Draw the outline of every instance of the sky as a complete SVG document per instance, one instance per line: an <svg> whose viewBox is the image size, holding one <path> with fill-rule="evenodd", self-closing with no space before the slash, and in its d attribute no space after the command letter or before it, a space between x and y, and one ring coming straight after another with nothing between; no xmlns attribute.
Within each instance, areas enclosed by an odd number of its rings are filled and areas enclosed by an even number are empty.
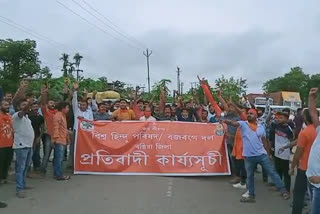
<svg viewBox="0 0 320 214"><path fill-rule="evenodd" d="M303 1L299 0L270 0L266 1L248 0L160 0L121 0L115 1L91 0L0 0L0 38L11 38L17 40L29 38L37 40L42 65L50 67L55 77L61 75L61 67L62 63L59 59L62 53L67 53L72 56L78 51L84 57L80 65L84 72L84 77L97 78L103 76L107 77L109 81L120 80L133 85L147 86L147 79L146 58L142 52L147 48L153 51L150 57L150 70L151 84L162 79L172 79L171 89L176 89L176 66L181 68L181 80L184 84L184 91L191 87L191 82L197 81L197 75L207 78L212 86L215 79L224 75L225 77L246 78L248 85L248 93L262 92L262 85L269 79L280 76L289 71L291 67L301 66L307 74L319 73L320 63L320 1L316 0ZM24 27L24 32L2 22L9 20ZM73 13L79 14L81 18Z"/></svg>

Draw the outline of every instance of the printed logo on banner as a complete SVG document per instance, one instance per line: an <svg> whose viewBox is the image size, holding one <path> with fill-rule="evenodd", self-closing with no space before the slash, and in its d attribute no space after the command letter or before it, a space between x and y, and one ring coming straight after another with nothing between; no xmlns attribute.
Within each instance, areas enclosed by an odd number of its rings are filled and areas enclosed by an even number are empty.
<svg viewBox="0 0 320 214"><path fill-rule="evenodd" d="M223 136L224 134L224 128L222 124L218 124L216 128L216 135L219 136Z"/></svg>
<svg viewBox="0 0 320 214"><path fill-rule="evenodd" d="M82 121L80 124L80 128L85 131L92 132L94 129L94 125L91 123L86 121Z"/></svg>

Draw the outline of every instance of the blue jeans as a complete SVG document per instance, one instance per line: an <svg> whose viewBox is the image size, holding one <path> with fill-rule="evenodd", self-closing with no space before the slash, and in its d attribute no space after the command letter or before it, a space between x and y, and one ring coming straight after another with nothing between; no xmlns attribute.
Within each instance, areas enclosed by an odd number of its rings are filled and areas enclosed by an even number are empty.
<svg viewBox="0 0 320 214"><path fill-rule="evenodd" d="M63 177L63 166L64 154L66 147L65 145L57 143L54 143L54 176L58 178L59 178Z"/></svg>
<svg viewBox="0 0 320 214"><path fill-rule="evenodd" d="M53 148L52 147L51 136L48 134L44 134L42 138L43 144L43 151L44 153L42 163L40 169L40 170L42 173L46 173L47 169L47 167L51 153Z"/></svg>
<svg viewBox="0 0 320 214"><path fill-rule="evenodd" d="M320 214L320 188L318 188L314 186L309 182L309 187L311 198L311 214Z"/></svg>
<svg viewBox="0 0 320 214"><path fill-rule="evenodd" d="M74 154L75 144L76 134L76 130L74 130L72 136L72 138L71 143L69 149L70 147L69 156L69 162L71 167L74 168Z"/></svg>
<svg viewBox="0 0 320 214"><path fill-rule="evenodd" d="M269 158L266 154L264 154L259 156L245 157L245 165L247 173L247 183L249 191L249 195L253 197L255 196L254 176L254 172L257 165L258 164L260 164L266 172L276 186L280 189L281 193L287 192L285 187L283 183L275 169Z"/></svg>
<svg viewBox="0 0 320 214"><path fill-rule="evenodd" d="M32 158L33 166L34 169L39 169L39 168L41 165L40 150L40 140L37 140L37 142L35 142L35 144L33 148L33 154Z"/></svg>
<svg viewBox="0 0 320 214"><path fill-rule="evenodd" d="M16 191L18 192L24 190L26 186L26 178L29 167L30 166L32 157L33 149L32 147L28 148L14 149L16 156L15 168L16 178Z"/></svg>

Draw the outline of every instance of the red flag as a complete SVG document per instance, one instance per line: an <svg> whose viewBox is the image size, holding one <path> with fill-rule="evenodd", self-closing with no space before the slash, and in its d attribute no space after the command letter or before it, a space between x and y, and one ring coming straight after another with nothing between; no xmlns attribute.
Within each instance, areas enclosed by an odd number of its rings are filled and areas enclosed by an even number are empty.
<svg viewBox="0 0 320 214"><path fill-rule="evenodd" d="M198 75L198 78L204 90L204 92L207 97L209 101L213 107L216 113L217 117L220 117L222 112L221 108L219 106L214 98L212 94L208 83L207 82L200 79Z"/></svg>

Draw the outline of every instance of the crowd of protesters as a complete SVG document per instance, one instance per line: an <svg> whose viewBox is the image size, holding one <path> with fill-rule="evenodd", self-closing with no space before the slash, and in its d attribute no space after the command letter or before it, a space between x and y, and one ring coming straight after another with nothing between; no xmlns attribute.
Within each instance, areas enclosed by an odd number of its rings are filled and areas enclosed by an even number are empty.
<svg viewBox="0 0 320 214"><path fill-rule="evenodd" d="M179 96L176 104L167 104L165 91L161 92L159 103L155 103L151 100L147 101L137 98L131 100L121 99L115 102L108 101L97 103L94 91L92 97L87 97L88 91L84 91L82 99L78 97L79 84L75 83L71 89L66 81L64 92L64 100L60 101L50 99L50 89L47 85L42 88L40 98L36 99L34 95L26 92L29 86L27 80L22 82L16 94L4 93L0 85L0 99L1 103L0 116L0 184L9 184L8 173L15 153L16 194L18 198L26 198L26 191L31 187L26 184L26 178L31 172L35 172L42 176L46 176L51 154L53 150L53 175L56 180L62 181L71 179L64 172L63 163L67 158L69 167L73 169L75 137L77 133L79 119L123 121L128 120L153 121L171 121L213 123L226 123L228 128L225 135L233 178L230 182L234 188L239 188L245 190L240 202L255 202L255 173L259 173L258 164L262 169L263 182L279 193L286 200L293 196L292 213L301 213L310 200L311 213L320 213L320 133L320 125L318 112L316 108L316 95L319 89L311 89L309 97L309 109L298 109L293 120L289 119L291 113L290 109L285 109L280 112L273 112L268 99L264 109L256 108L245 99L241 103L227 102L223 97L223 92L218 92L218 102L207 91L206 85L201 81L209 104L200 104L197 99L186 102ZM291 185L291 177L296 173L295 184ZM5 203L0 203L0 207L6 207ZM292 150L295 151L292 159Z"/></svg>

